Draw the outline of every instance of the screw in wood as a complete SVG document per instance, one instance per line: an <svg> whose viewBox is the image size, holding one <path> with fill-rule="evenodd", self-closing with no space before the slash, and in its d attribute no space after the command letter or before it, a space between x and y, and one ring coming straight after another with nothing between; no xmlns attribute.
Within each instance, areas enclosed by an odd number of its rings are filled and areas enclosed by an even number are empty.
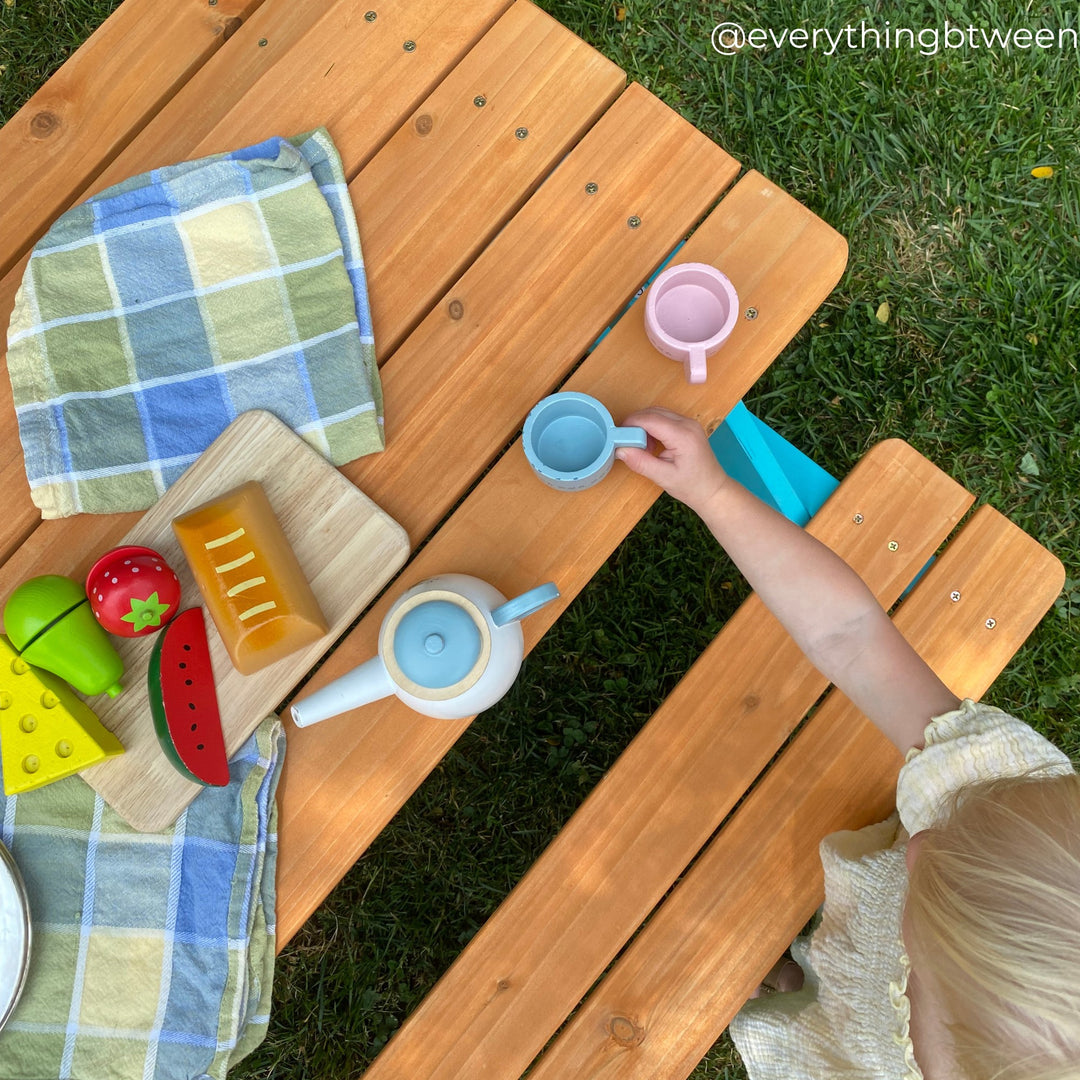
<svg viewBox="0 0 1080 1080"><path fill-rule="evenodd" d="M479 108L485 107L487 101L486 97L482 95L477 95L473 100L474 105Z"/></svg>
<svg viewBox="0 0 1080 1080"><path fill-rule="evenodd" d="M258 45L261 47L265 47L268 45L268 41L265 37L259 40Z"/></svg>
<svg viewBox="0 0 1080 1080"><path fill-rule="evenodd" d="M411 40L406 40L403 44L403 48L405 52L411 53L416 50L416 43Z"/></svg>
<svg viewBox="0 0 1080 1080"><path fill-rule="evenodd" d="M365 14L365 20L370 23L376 21L377 17L377 12L373 10L368 10Z"/></svg>
<svg viewBox="0 0 1080 1080"><path fill-rule="evenodd" d="M518 127L515 132L515 137L519 140L523 140L528 137L529 131L527 127Z"/></svg>
<svg viewBox="0 0 1080 1080"><path fill-rule="evenodd" d="M756 319L759 313L757 309L753 307L748 307L745 313L745 319L752 321Z"/></svg>
<svg viewBox="0 0 1080 1080"><path fill-rule="evenodd" d="M591 195L597 193L598 189L598 184L594 182L588 182L585 186L586 193Z"/></svg>
<svg viewBox="0 0 1080 1080"><path fill-rule="evenodd" d="M955 603L960 601L961 597L961 593L955 590L950 593L950 600Z"/></svg>
<svg viewBox="0 0 1080 1080"><path fill-rule="evenodd" d="M890 541L887 546L890 551L894 552L898 550L899 546L898 542L894 541Z"/></svg>
<svg viewBox="0 0 1080 1080"><path fill-rule="evenodd" d="M993 618L988 618L985 624L988 629L993 629L996 625L996 620Z"/></svg>
<svg viewBox="0 0 1080 1080"><path fill-rule="evenodd" d="M642 221L640 217L636 215L629 217L627 224L632 229L636 229L641 226Z"/></svg>
<svg viewBox="0 0 1080 1080"><path fill-rule="evenodd" d="M853 517L853 522L858 525L864 523L864 516L860 513L856 513Z"/></svg>

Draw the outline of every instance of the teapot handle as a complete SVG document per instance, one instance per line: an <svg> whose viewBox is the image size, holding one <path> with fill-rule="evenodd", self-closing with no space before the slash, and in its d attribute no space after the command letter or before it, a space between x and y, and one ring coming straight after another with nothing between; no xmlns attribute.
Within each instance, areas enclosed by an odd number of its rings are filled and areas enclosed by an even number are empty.
<svg viewBox="0 0 1080 1080"><path fill-rule="evenodd" d="M517 621L533 613L551 601L561 596L555 583L549 582L534 588L503 604L491 612L491 618L496 627L501 627L509 622Z"/></svg>

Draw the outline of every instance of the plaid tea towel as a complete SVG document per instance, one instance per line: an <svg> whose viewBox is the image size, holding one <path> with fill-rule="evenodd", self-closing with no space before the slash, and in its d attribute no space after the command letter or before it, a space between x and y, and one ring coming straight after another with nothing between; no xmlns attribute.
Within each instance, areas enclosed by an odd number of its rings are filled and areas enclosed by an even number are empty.
<svg viewBox="0 0 1080 1080"><path fill-rule="evenodd" d="M170 830L152 835L135 832L77 775L0 802L2 838L13 854L26 884L32 923L31 966L23 993L0 1037L0 1075L7 1080L187 1080L225 1077L227 1068L261 1042L268 1024L275 946L276 787L284 752L284 731L278 718L269 717L230 761L230 784L201 791Z"/></svg>
<svg viewBox="0 0 1080 1080"><path fill-rule="evenodd" d="M105 190L61 216L34 249L18 293L8 332L8 367L32 497L45 518L146 509L240 412L257 408L272 412L338 465L383 448L382 403L357 226L340 159L328 134L322 129L290 140L275 138L249 148L151 171Z"/></svg>

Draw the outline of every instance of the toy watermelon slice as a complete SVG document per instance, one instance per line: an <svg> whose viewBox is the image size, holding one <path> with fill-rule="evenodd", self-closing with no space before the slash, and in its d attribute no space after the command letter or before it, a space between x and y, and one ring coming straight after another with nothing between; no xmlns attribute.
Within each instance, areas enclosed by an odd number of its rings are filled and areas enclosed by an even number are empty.
<svg viewBox="0 0 1080 1080"><path fill-rule="evenodd" d="M148 668L148 693L156 734L164 752L176 769L187 778L205 785L224 786L229 782L228 765L202 608L188 609L176 616L160 635L153 651Z"/></svg>

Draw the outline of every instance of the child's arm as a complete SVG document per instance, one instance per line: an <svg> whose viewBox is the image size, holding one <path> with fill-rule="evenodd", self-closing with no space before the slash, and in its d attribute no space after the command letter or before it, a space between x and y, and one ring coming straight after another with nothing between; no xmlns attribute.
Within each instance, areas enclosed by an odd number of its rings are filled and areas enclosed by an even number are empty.
<svg viewBox="0 0 1080 1080"><path fill-rule="evenodd" d="M899 633L860 577L836 554L729 478L717 462L699 423L664 409L648 409L625 418L624 424L641 426L664 447L658 457L645 450L622 448L616 453L631 468L650 479L698 513L754 589L815 666L882 730L901 751L922 745L924 729L932 717L958 707L959 702Z"/></svg>

